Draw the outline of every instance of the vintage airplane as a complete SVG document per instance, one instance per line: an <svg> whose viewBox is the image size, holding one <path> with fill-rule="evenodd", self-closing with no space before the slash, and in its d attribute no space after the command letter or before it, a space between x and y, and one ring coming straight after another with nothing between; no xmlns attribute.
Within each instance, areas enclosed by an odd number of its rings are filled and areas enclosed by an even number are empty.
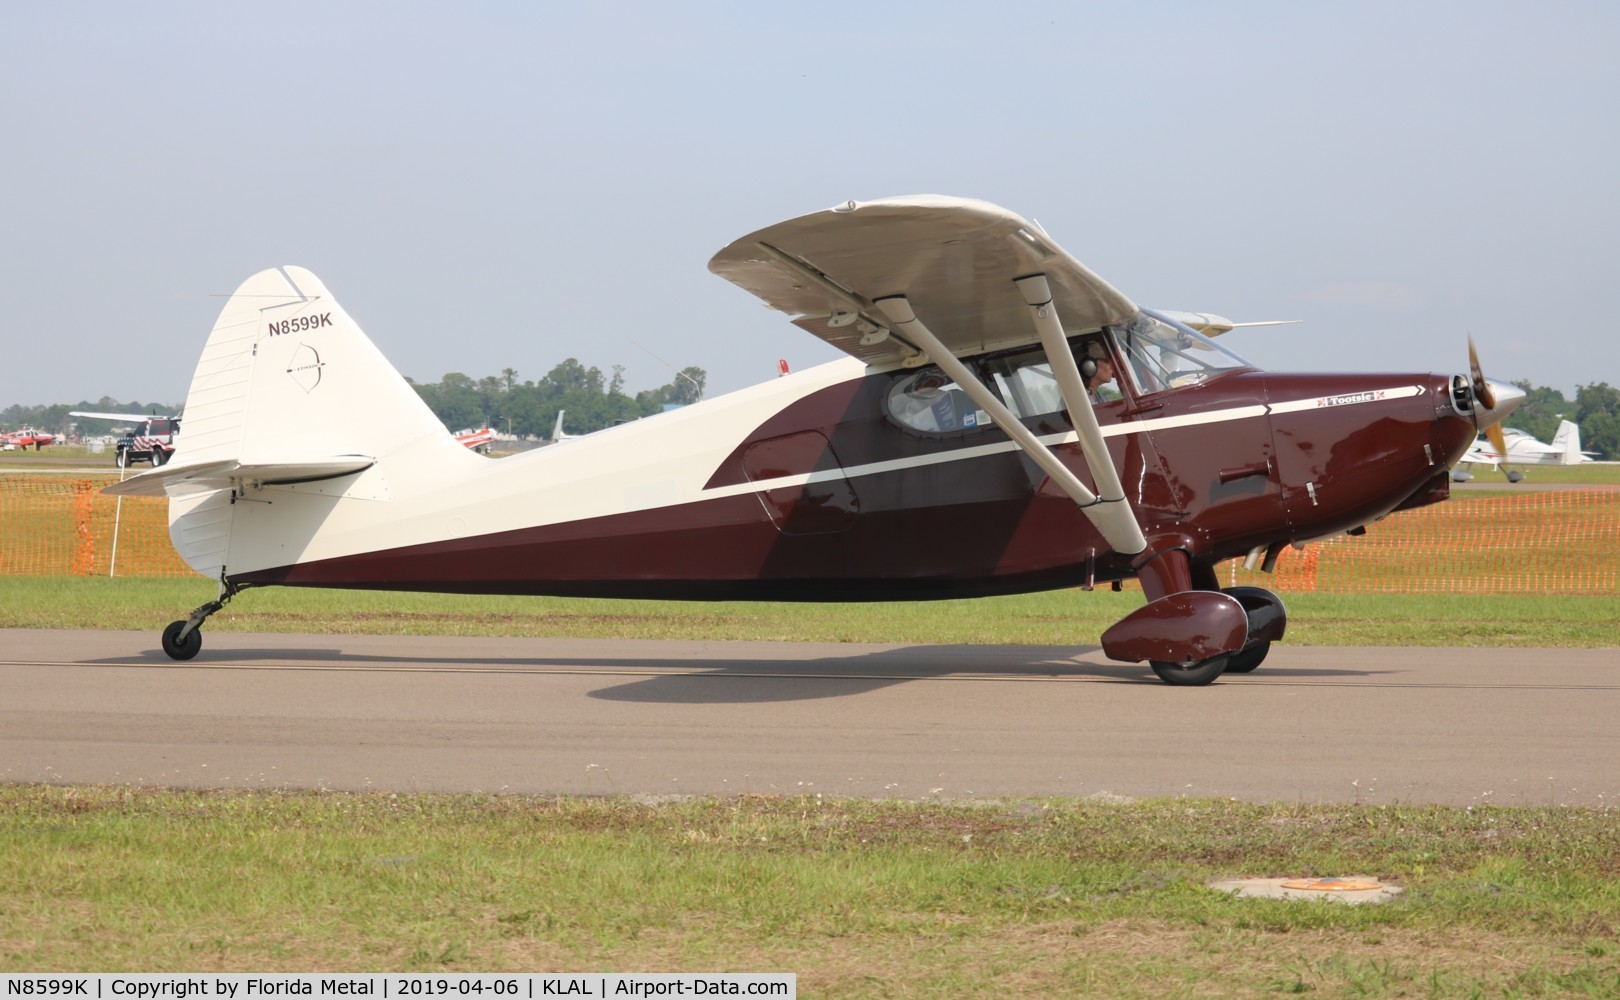
<svg viewBox="0 0 1620 1000"><path fill-rule="evenodd" d="M1522 472L1507 466L1540 465L1567 466L1594 461L1593 454L1581 451L1579 426L1569 421L1561 420L1550 444L1541 442L1527 432L1516 428L1502 428L1498 444L1496 435L1480 436L1459 461L1453 473L1453 481L1466 482L1473 478L1471 473L1462 467L1477 464L1491 465L1493 471L1502 471L1510 482L1520 482L1524 477Z"/></svg>
<svg viewBox="0 0 1620 1000"><path fill-rule="evenodd" d="M1147 603L1102 634L1102 649L1111 659L1148 663L1166 683L1191 685L1254 669L1286 628L1283 603L1263 588L1218 586L1217 563L1245 555L1269 570L1287 546L1363 528L1392 512L1445 499L1449 470L1481 428L1494 425L1522 399L1520 391L1473 374L1280 374L1261 371L1184 325L1139 306L1082 265L1031 222L991 204L936 195L841 205L757 231L722 249L709 266L851 356L552 448L492 461L463 449L312 273L290 266L254 274L228 299L189 388L185 446L169 465L136 476L108 492L168 496L171 538L185 561L220 584L220 597L164 629L162 647L177 660L197 655L204 621L243 589L269 585L635 598L867 601L991 595L1140 579Z"/></svg>

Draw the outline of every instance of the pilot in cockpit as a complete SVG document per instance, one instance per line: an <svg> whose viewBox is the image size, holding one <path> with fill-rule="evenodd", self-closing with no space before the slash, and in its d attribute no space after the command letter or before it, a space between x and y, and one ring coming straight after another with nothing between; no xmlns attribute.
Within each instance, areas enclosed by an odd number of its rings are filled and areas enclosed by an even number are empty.
<svg viewBox="0 0 1620 1000"><path fill-rule="evenodd" d="M1079 366L1086 390L1091 396L1094 403L1108 402L1119 398L1117 387L1103 388L1116 380L1116 370L1112 359L1100 341L1092 340L1085 345L1084 354Z"/></svg>

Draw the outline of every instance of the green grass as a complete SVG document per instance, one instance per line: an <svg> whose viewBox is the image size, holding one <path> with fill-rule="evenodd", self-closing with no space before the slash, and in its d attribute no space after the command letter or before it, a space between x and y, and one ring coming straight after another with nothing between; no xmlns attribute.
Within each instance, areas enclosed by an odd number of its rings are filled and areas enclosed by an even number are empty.
<svg viewBox="0 0 1620 1000"><path fill-rule="evenodd" d="M1574 466L1511 466L1514 470L1524 474L1524 484L1555 484L1620 485L1620 462L1595 462ZM1473 482L1483 484L1500 484L1505 491L1512 491L1514 487L1501 471L1492 471L1488 465L1476 465L1469 470L1473 476Z"/></svg>
<svg viewBox="0 0 1620 1000"><path fill-rule="evenodd" d="M1620 826L1611 810L1268 805L1182 800L1119 804L1060 800L955 804L764 798L673 800L200 792L0 785L0 971L36 970L796 971L803 996L1429 996L1620 997ZM892 604L804 605L497 598L275 588L243 593L208 628L241 631L1093 645L1104 628L1142 603L1141 593L1063 591L985 600ZM1291 594L1289 643L1620 646L1613 597ZM215 595L204 579L0 577L0 627L156 629ZM1373 908L1230 899L1203 888L1219 877L1370 873L1407 889L1394 904Z"/></svg>
<svg viewBox="0 0 1620 1000"><path fill-rule="evenodd" d="M802 996L1227 996L1309 991L1329 996L1620 996L1620 822L1596 810L1265 805L1178 799L1132 803L1041 801L941 804L798 798L697 799L652 805L625 800L313 793L220 793L14 786L0 791L0 970L744 970L796 972ZM1324 874L1373 874L1405 888L1396 902L1377 907L1235 899L1204 888L1214 878Z"/></svg>
<svg viewBox="0 0 1620 1000"><path fill-rule="evenodd" d="M93 466L103 464L116 474L117 470L114 464L114 448L108 445L100 454L91 454L87 445L49 445L37 452L31 448L27 450L0 451L0 467L47 470L51 465L59 465L65 462L77 465Z"/></svg>
<svg viewBox="0 0 1620 1000"><path fill-rule="evenodd" d="M1095 645L1102 631L1143 603L1141 592L1066 591L958 601L845 604L637 601L469 596L272 588L245 591L207 624L217 631L592 637L668 639L986 644ZM1304 645L1397 645L1599 647L1620 646L1620 624L1613 597L1293 594L1281 593L1290 611L1288 643ZM0 627L159 629L216 595L208 581L46 577L0 577Z"/></svg>

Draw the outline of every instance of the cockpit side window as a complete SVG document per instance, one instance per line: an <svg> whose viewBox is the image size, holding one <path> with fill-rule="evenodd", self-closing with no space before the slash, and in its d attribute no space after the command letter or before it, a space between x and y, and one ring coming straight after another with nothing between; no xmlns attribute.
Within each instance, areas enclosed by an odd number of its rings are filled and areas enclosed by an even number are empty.
<svg viewBox="0 0 1620 1000"><path fill-rule="evenodd" d="M987 366L998 392L1010 410L1019 417L1029 417L1060 411L1063 407L1061 392L1043 351L1037 350L992 359Z"/></svg>
<svg viewBox="0 0 1620 1000"><path fill-rule="evenodd" d="M1121 379L1128 379L1128 392L1143 395L1198 384L1225 372L1252 366L1192 329L1144 310L1125 327L1111 327L1073 337L1069 342L1083 382L1094 406L1105 406L1123 399ZM904 427L927 434L949 434L991 427L990 417L936 365L895 378L884 401L889 417ZM1064 412L1066 403L1043 348L1036 346L970 362L982 379L988 383L1016 417L1026 419Z"/></svg>
<svg viewBox="0 0 1620 1000"><path fill-rule="evenodd" d="M1001 396L1013 413L1021 418L1031 417L1064 411L1065 403L1059 386L1043 349L1036 348L990 359L986 366ZM1072 348L1084 382L1094 404L1105 404L1121 398L1114 375L1114 357L1102 335L1092 335L1073 341Z"/></svg>
<svg viewBox="0 0 1620 1000"><path fill-rule="evenodd" d="M992 423L987 413L980 409L962 389L937 367L930 366L895 380L886 397L886 408L890 417L905 428L931 434L947 434L989 427Z"/></svg>

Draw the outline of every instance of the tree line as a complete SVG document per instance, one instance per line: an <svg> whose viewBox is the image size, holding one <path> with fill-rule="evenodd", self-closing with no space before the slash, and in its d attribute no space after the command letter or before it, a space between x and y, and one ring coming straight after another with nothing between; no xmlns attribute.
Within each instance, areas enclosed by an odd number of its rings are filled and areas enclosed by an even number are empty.
<svg viewBox="0 0 1620 1000"><path fill-rule="evenodd" d="M668 406L695 403L704 395L706 372L695 365L682 369L670 383L631 396L624 391L623 365L613 365L609 377L595 366L587 368L574 358L567 358L539 380L518 382L516 369L506 368L500 374L475 380L463 373L447 373L437 383L418 383L407 379L449 430L486 427L523 437L549 437L559 411L566 411L565 430L570 433L585 433L660 412Z"/></svg>
<svg viewBox="0 0 1620 1000"><path fill-rule="evenodd" d="M1603 382L1579 386L1572 401L1559 390L1533 385L1527 380L1515 380L1513 384L1526 392L1526 400L1506 419L1505 424L1526 431L1541 441L1550 442L1561 420L1568 420L1580 428L1582 450L1596 453L1603 459L1620 459L1620 390Z"/></svg>
<svg viewBox="0 0 1620 1000"><path fill-rule="evenodd" d="M462 373L446 373L438 382L420 383L406 379L449 430L486 427L520 436L550 437L559 410L566 410L565 431L581 434L657 413L670 406L694 403L704 396L707 374L696 365L681 369L668 384L631 395L624 390L623 365L612 365L610 376L569 357L539 380L518 382L517 371L508 367L499 374L476 380ZM73 410L133 414L172 415L181 413L180 404L127 402L105 396L98 400L29 406L14 404L0 411L0 429L9 430L31 427L66 435L77 422L83 432L86 422L69 415ZM92 433L106 432L104 421L88 425Z"/></svg>
<svg viewBox="0 0 1620 1000"><path fill-rule="evenodd" d="M75 423L83 425L81 419L69 415L73 410L114 413L170 416L180 413L179 404L163 403L122 402L104 395L99 400L29 406L14 404L0 411L0 429L11 430L34 428L58 434L66 434ZM105 428L105 422L96 422L92 427Z"/></svg>

